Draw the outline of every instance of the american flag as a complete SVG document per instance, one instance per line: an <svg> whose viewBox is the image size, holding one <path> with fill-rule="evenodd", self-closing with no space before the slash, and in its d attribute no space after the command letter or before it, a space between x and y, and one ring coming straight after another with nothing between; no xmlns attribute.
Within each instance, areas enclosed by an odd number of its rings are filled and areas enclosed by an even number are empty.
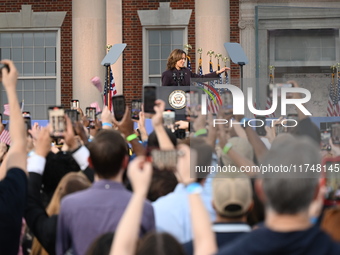
<svg viewBox="0 0 340 255"><path fill-rule="evenodd" d="M187 57L187 68L191 71L192 71L191 62L191 58L187 55L186 59Z"/></svg>
<svg viewBox="0 0 340 255"><path fill-rule="evenodd" d="M0 137L0 142L7 143L5 144L9 145L11 144L11 140L9 130L9 124L8 122L4 130L1 132Z"/></svg>
<svg viewBox="0 0 340 255"><path fill-rule="evenodd" d="M335 83L335 77L334 68L333 70L331 83L329 87L329 92L327 108L327 116L331 117L334 116L340 116L340 72L338 68L337 73L337 79Z"/></svg>
<svg viewBox="0 0 340 255"><path fill-rule="evenodd" d="M116 95L117 93L114 79L112 71L110 65L109 68L109 82L110 80L109 89L109 93L107 93L107 86L104 87L104 101L105 105L107 105L111 112L112 110L112 96Z"/></svg>
<svg viewBox="0 0 340 255"><path fill-rule="evenodd" d="M3 114L9 116L10 114L10 109L9 104L4 104L4 110ZM21 110L22 111L23 111L24 105L24 100L22 100L19 105Z"/></svg>

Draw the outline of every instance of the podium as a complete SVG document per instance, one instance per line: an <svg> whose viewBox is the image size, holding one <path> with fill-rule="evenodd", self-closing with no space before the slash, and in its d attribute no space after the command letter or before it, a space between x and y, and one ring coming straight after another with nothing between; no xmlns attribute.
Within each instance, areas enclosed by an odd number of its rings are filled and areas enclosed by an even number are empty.
<svg viewBox="0 0 340 255"><path fill-rule="evenodd" d="M175 111L175 120L186 120L186 116L187 96L187 92L194 91L198 93L198 99L200 100L202 92L203 91L196 86L159 86L156 88L156 92L157 98L162 100L166 103L165 109L170 109ZM184 102L180 101L182 100L186 100Z"/></svg>

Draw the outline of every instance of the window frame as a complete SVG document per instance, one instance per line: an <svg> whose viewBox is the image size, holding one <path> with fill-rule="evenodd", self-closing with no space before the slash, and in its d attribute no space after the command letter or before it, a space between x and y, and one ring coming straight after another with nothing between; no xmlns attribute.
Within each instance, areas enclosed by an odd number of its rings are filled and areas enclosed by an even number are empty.
<svg viewBox="0 0 340 255"><path fill-rule="evenodd" d="M61 28L26 28L10 29L2 28L1 30L0 28L0 33L8 33L12 34L19 33L28 33L51 32L55 32L56 34L56 75L54 76L23 76L23 75L19 73L18 80L37 80L54 79L56 84L55 91L56 91L55 100L56 104L59 105L61 104ZM2 96L3 90L0 90L0 100L2 100ZM45 119L48 117L42 117L40 118L35 118L38 119ZM1 101L2 105L5 103ZM46 60L43 61L46 62Z"/></svg>
<svg viewBox="0 0 340 255"><path fill-rule="evenodd" d="M188 39L188 26L184 25L178 25L174 26L143 26L143 78L143 84L148 83L150 83L150 78L158 78L158 75L149 75L149 31L152 30L172 30L176 29L183 30L183 48L186 43ZM162 72L166 71L162 69L159 78L161 78Z"/></svg>

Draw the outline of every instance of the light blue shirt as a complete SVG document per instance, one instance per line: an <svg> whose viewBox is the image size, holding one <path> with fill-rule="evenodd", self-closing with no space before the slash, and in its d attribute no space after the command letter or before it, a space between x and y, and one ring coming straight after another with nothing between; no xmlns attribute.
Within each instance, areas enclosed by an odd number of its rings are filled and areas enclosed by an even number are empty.
<svg viewBox="0 0 340 255"><path fill-rule="evenodd" d="M193 239L192 232L188 195L183 184L179 183L173 192L161 197L154 202L152 204L154 208L156 228L157 232L165 232L169 233L175 237L180 243L185 243ZM209 212L212 222L215 218L215 214L212 207L211 198L211 193L207 194L212 190L203 188L201 195L203 202L205 206ZM210 181L208 185L211 185Z"/></svg>

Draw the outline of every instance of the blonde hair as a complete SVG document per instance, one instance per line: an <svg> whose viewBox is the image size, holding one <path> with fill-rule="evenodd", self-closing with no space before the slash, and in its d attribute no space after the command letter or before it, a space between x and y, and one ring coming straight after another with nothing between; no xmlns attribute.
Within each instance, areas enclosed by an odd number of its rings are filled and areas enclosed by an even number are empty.
<svg viewBox="0 0 340 255"><path fill-rule="evenodd" d="M60 203L62 198L67 195L77 191L83 190L89 188L91 184L87 177L81 172L70 172L65 175L60 181L55 191L49 204L46 209L46 213L50 216L54 215L59 214L60 208ZM48 253L42 246L38 240L35 237L32 244L31 255L48 255Z"/></svg>
<svg viewBox="0 0 340 255"><path fill-rule="evenodd" d="M181 60L182 58L182 56L184 53L186 57L186 52L180 49L174 49L170 54L168 58L167 67L168 70L170 70L174 68L175 68L177 61Z"/></svg>

